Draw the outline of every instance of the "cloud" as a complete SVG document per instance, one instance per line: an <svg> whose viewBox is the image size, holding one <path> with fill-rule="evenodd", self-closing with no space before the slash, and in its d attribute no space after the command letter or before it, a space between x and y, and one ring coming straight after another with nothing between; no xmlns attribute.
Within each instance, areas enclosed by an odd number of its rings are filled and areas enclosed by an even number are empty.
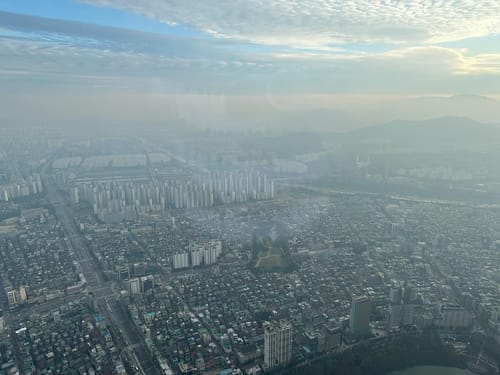
<svg viewBox="0 0 500 375"><path fill-rule="evenodd" d="M431 71L435 74L448 75L496 75L500 74L500 54L485 54L469 55L467 49L457 49L432 46L426 47L414 47L390 51L379 55L376 58L383 60L394 62L408 70L424 70Z"/></svg>
<svg viewBox="0 0 500 375"><path fill-rule="evenodd" d="M429 44L441 38L449 39L471 34L470 25L485 24L474 29L487 34L496 20L481 16L486 2L455 2L456 9L451 9L448 2L383 1L386 7L399 9L400 15L382 10L378 0L365 1L324 2L322 16L319 2L286 0L269 3L260 0L232 1L231 5L223 0L183 1L138 0L134 2L103 0L98 4L118 6L168 22L188 24L218 36L159 34L0 12L0 124L42 123L157 124L167 119L211 126L231 126L238 124L265 126L272 123L294 126L313 124L329 127L348 128L353 124L366 125L399 117L415 118L416 114L423 116L443 114L441 107L432 113L428 105L404 106L391 100L387 105L360 99L364 97L390 97L466 93L500 95L500 55L484 48L474 54L459 43L448 47ZM386 40L396 43L373 49L347 44L330 46L335 42L361 41ZM498 111L464 108L463 114L484 120L498 116ZM460 13L469 8L470 24L459 28ZM408 18L410 3L421 13L414 22ZM436 12L424 18L424 13L436 8L450 8L446 15ZM461 105L454 102L444 114L460 113ZM491 3L490 15L498 15L496 1ZM339 105L350 93L353 99L345 106ZM270 47L254 43L277 44ZM419 8L429 2L425 11Z"/></svg>
<svg viewBox="0 0 500 375"><path fill-rule="evenodd" d="M83 86L98 89L112 89L167 93L179 93L265 95L269 97L285 94L324 93L382 93L397 94L460 93L467 92L498 95L500 84L500 54L471 54L465 49L425 45L417 47L395 46L393 50L375 53L348 53L344 50L307 52L286 47L255 50L226 39L162 35L63 21L24 16L11 17L0 12L0 77L2 90L19 90L26 87L57 86Z"/></svg>
<svg viewBox="0 0 500 375"><path fill-rule="evenodd" d="M370 67L380 72L389 71L393 73L404 72L411 74L420 72L429 75L438 75L445 76L465 74L476 75L500 75L500 54L469 54L466 48L452 48L436 46L419 46L417 47L406 47L390 50L385 52L369 54L365 53L339 54L307 53L281 53L272 55L278 60L304 62L317 66L328 65L333 68L345 65Z"/></svg>
<svg viewBox="0 0 500 375"><path fill-rule="evenodd" d="M180 37L126 30L68 21L52 20L36 17L16 15L0 12L0 79L11 81L19 86L24 82L41 85L54 85L69 84L99 87L144 88L173 92L190 91L197 88L210 91L220 91L230 86L231 78L238 75L251 80L254 75L263 74L272 70L272 62L256 58L250 58L233 47L233 43L219 40L201 40L195 37Z"/></svg>
<svg viewBox="0 0 500 375"><path fill-rule="evenodd" d="M114 7L137 13L170 24L179 24L191 26L204 32L221 37L248 41L261 44L282 45L316 48L340 43L380 41L398 43L435 43L488 35L500 32L500 2L496 0L442 0L438 1L420 0L259 0L138 0L134 1L122 0L82 0L95 5Z"/></svg>

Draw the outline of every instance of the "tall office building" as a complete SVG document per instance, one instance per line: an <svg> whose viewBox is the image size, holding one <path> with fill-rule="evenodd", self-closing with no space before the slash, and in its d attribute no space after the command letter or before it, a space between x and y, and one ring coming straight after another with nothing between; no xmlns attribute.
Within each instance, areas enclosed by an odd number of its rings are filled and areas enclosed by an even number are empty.
<svg viewBox="0 0 500 375"><path fill-rule="evenodd" d="M280 321L270 322L265 322L263 326L264 328L264 367L268 369L281 366L291 361L292 357L292 325L289 321L281 320Z"/></svg>
<svg viewBox="0 0 500 375"><path fill-rule="evenodd" d="M417 298L417 292L414 286L406 282L404 286L399 285L391 289L390 296L390 301L388 313L388 329L398 328L413 325L415 320L415 306Z"/></svg>
<svg viewBox="0 0 500 375"><path fill-rule="evenodd" d="M140 278L140 289L141 293L145 293L146 294L154 289L154 278L152 275L148 275Z"/></svg>
<svg viewBox="0 0 500 375"><path fill-rule="evenodd" d="M372 307L371 302L366 296L361 296L353 298L352 302L350 318L350 332L353 337L358 338L365 337L370 335L370 329L369 325Z"/></svg>
<svg viewBox="0 0 500 375"><path fill-rule="evenodd" d="M17 306L20 301L20 298L18 290L12 289L8 289L7 292L9 306L10 308L15 307Z"/></svg>
<svg viewBox="0 0 500 375"><path fill-rule="evenodd" d="M27 294L26 287L22 286L19 289L19 296L20 302L25 302L27 299Z"/></svg>
<svg viewBox="0 0 500 375"><path fill-rule="evenodd" d="M141 292L140 284L140 280L139 278L135 278L130 280L129 281L129 293L132 295L140 294Z"/></svg>

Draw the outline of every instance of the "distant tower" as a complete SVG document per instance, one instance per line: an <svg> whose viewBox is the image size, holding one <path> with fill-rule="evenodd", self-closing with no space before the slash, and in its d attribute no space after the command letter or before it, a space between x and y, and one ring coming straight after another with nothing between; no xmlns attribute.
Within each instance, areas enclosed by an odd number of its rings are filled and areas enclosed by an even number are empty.
<svg viewBox="0 0 500 375"><path fill-rule="evenodd" d="M356 167L359 168L366 168L370 166L371 164L371 159L369 153L367 156L365 160L361 160L359 154L356 154Z"/></svg>
<svg viewBox="0 0 500 375"><path fill-rule="evenodd" d="M369 326L372 307L371 302L366 296L359 297L353 298L352 302L350 318L350 327L351 335L356 338L360 338L365 337L370 335L370 328Z"/></svg>
<svg viewBox="0 0 500 375"><path fill-rule="evenodd" d="M264 367L267 369L279 367L291 361L292 357L292 324L284 320L272 322L266 322L263 324L264 330Z"/></svg>

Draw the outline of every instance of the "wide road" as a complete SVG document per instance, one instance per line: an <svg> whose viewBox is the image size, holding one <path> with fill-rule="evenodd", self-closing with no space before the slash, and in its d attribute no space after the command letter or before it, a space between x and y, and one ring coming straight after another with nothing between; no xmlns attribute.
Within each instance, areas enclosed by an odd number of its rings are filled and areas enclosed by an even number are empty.
<svg viewBox="0 0 500 375"><path fill-rule="evenodd" d="M133 357L137 359L137 364L143 375L155 375L160 373L156 367L153 359L146 346L143 338L137 330L133 328L133 323L123 311L119 311L117 301L118 293L113 292L111 282L107 281L105 276L95 257L93 257L91 251L82 235L77 229L74 222L72 209L66 205L64 199L51 175L47 174L50 161L44 167L41 174L43 183L46 190L49 203L54 207L55 215L65 230L82 272L87 282L87 290L92 293L99 302L99 306L101 311L112 325L117 328L133 351ZM105 301L104 305L100 301Z"/></svg>
<svg viewBox="0 0 500 375"><path fill-rule="evenodd" d="M150 375L161 374L159 368L155 365L147 348L144 339L134 324L130 317L122 308L116 299L105 299L105 301L99 304L105 316L112 324L121 335L128 347L122 349L131 349L134 354L133 357L137 359L139 369L143 375Z"/></svg>

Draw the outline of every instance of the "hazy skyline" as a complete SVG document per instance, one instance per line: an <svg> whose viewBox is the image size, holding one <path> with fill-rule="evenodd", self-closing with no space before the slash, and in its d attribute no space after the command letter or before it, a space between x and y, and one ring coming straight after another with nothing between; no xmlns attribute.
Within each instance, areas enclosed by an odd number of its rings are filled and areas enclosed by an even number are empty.
<svg viewBox="0 0 500 375"><path fill-rule="evenodd" d="M65 0L15 2L0 0L0 73L2 105L1 119L6 123L21 122L32 124L95 120L100 121L157 123L179 117L194 125L230 127L238 119L245 125L265 126L285 121L297 121L296 112L319 122L322 127L343 130L398 118L419 119L448 115L469 116L479 121L495 122L499 115L497 103L471 96L447 100L433 98L440 103L423 106L421 97L443 97L466 94L498 98L500 94L500 5L497 1L273 1L151 1L97 0L80 2ZM24 104L38 112L19 116L19 107ZM119 105L125 100L130 106Z"/></svg>

